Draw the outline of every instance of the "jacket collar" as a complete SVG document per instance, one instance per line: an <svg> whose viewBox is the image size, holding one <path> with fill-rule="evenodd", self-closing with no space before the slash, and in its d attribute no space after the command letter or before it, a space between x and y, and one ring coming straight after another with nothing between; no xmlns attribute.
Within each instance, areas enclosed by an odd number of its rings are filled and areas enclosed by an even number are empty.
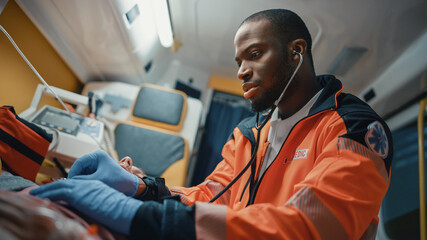
<svg viewBox="0 0 427 240"><path fill-rule="evenodd" d="M314 115L326 110L332 110L337 108L337 99L341 92L343 88L342 83L332 75L320 75L316 77L319 82L323 88L323 90L321 94L310 110L308 116ZM238 127L244 136L245 136L252 142L256 141L252 130L256 124L256 115L245 119L239 123ZM264 122L267 118L266 114L259 113L259 124Z"/></svg>
<svg viewBox="0 0 427 240"><path fill-rule="evenodd" d="M320 75L316 77L316 78L323 88L323 90L321 94L317 100L314 104L309 113L309 116L313 115L326 110L332 109L336 109L337 107L337 99L341 92L342 92L343 86L341 82L332 75Z"/></svg>

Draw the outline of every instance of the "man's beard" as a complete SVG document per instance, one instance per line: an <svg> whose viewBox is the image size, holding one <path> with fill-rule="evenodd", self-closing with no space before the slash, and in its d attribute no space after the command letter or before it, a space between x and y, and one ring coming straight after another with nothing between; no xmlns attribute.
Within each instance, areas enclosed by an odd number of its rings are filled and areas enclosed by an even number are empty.
<svg viewBox="0 0 427 240"><path fill-rule="evenodd" d="M261 112L273 106L274 102L279 98L286 85L288 82L291 75L292 69L291 65L287 63L283 64L280 65L285 67L280 70L273 78L275 79L275 83L267 89L265 91L259 98L252 101L252 111L257 112ZM285 92L289 92L291 85ZM287 65L287 70L286 68Z"/></svg>

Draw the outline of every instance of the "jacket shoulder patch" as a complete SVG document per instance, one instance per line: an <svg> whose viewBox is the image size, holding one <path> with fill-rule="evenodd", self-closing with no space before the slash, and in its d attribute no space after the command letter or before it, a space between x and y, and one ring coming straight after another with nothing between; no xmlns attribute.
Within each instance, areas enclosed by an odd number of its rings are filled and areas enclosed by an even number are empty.
<svg viewBox="0 0 427 240"><path fill-rule="evenodd" d="M376 121L367 126L367 130L368 129L365 135L365 141L367 146L374 152L384 159L388 156L389 150L389 144L384 128L380 122Z"/></svg>

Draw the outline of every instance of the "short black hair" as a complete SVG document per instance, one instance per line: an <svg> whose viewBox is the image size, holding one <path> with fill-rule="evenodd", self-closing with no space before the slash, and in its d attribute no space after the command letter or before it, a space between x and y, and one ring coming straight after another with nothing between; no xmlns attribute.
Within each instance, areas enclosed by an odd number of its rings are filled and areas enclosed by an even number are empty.
<svg viewBox="0 0 427 240"><path fill-rule="evenodd" d="M280 38L284 39L284 44L288 45L287 44L296 39L304 39L307 44L307 53L310 58L312 58L311 47L312 49L312 39L310 33L303 20L295 13L289 10L285 9L268 9L253 14L246 18L240 25L241 27L245 22L256 21L264 19L269 21L273 25L273 30L278 36Z"/></svg>

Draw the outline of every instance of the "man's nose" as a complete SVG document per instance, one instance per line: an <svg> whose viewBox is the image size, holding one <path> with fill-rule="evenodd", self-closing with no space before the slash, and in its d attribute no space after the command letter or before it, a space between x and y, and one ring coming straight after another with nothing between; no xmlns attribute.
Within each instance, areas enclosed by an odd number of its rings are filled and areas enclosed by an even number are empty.
<svg viewBox="0 0 427 240"><path fill-rule="evenodd" d="M251 78L253 73L250 67L246 65L242 64L239 69L237 75L238 79L245 81L247 81Z"/></svg>

